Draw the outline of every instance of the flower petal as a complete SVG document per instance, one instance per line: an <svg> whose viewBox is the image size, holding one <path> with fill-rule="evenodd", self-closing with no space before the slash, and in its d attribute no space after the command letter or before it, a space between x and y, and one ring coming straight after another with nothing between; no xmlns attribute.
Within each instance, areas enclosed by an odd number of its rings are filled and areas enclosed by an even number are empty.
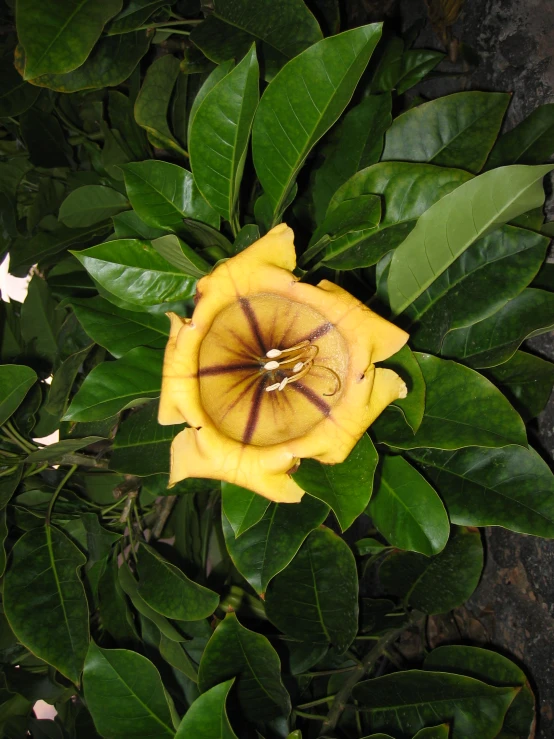
<svg viewBox="0 0 554 739"><path fill-rule="evenodd" d="M299 462L284 445L263 448L245 445L222 435L212 427L198 429L186 429L178 434L173 441L171 449L171 461L170 486L183 479L190 477L201 477L227 481L249 489L275 502L295 503L301 500L304 492L294 481L287 472Z"/></svg>

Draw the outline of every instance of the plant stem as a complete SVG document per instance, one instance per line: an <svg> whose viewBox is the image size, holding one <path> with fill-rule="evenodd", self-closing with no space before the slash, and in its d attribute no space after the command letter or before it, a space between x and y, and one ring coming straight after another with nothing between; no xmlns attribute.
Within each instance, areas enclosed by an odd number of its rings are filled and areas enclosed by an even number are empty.
<svg viewBox="0 0 554 739"><path fill-rule="evenodd" d="M147 24L142 26L135 29L135 31L152 29L161 28L168 26L183 25L197 25L203 22L200 18L199 20L185 20L167 21L156 23Z"/></svg>
<svg viewBox="0 0 554 739"><path fill-rule="evenodd" d="M60 483L54 492L49 504L46 515L45 524L47 527L50 526L50 522L53 509L56 500L59 494L67 482L74 473L78 468L78 465L72 465L69 470Z"/></svg>
<svg viewBox="0 0 554 739"><path fill-rule="evenodd" d="M0 477L7 476L11 475L11 474L17 470L17 465L14 466L9 468L8 469L1 472L0 473Z"/></svg>
<svg viewBox="0 0 554 739"><path fill-rule="evenodd" d="M158 518L152 529L151 538L156 540L162 533L166 523L177 499L177 495L170 495L164 499Z"/></svg>
<svg viewBox="0 0 554 739"><path fill-rule="evenodd" d="M80 465L78 466L106 469L108 468L108 462L104 460L100 460L78 453L71 453L63 456L61 460L60 464L65 465L71 464L72 465Z"/></svg>
<svg viewBox="0 0 554 739"><path fill-rule="evenodd" d="M308 719L316 720L321 721L325 721L325 717L317 714L313 714L307 713L300 711L295 710L294 713L298 716Z"/></svg>
<svg viewBox="0 0 554 739"><path fill-rule="evenodd" d="M297 708L304 709L318 706L324 704L328 703L328 702L333 700L336 696L336 694L332 694L334 695L329 695L319 699L303 704L298 705Z"/></svg>
<svg viewBox="0 0 554 739"><path fill-rule="evenodd" d="M24 475L25 478L38 474L48 468L48 463L45 463L35 468L31 467L29 469Z"/></svg>
<svg viewBox="0 0 554 739"><path fill-rule="evenodd" d="M350 672L356 668L356 666L352 666L333 670L326 670L322 671L308 672L300 673L299 677L319 677L345 673Z"/></svg>
<svg viewBox="0 0 554 739"><path fill-rule="evenodd" d="M186 31L178 29L172 28L158 27L157 31L167 31L173 34L176 34L188 36L190 35L190 31Z"/></svg>
<svg viewBox="0 0 554 739"><path fill-rule="evenodd" d="M18 440L19 444L26 449L31 452L36 451L37 446L23 437L12 424L10 421L7 421L4 426L4 431L10 433L14 439Z"/></svg>

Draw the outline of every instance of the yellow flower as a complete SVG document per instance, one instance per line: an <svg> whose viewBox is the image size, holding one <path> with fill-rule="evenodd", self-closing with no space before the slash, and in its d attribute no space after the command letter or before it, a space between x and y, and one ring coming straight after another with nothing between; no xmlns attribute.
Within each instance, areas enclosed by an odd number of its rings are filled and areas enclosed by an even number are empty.
<svg viewBox="0 0 554 739"><path fill-rule="evenodd" d="M304 493L291 476L301 459L310 457L328 465L343 462L367 428L389 403L406 395L406 385L394 371L373 366L397 352L406 342L409 335L367 308L345 290L324 279L316 286L299 282L292 272L296 265L293 231L282 223L243 252L217 266L211 274L198 281L195 311L189 320L170 313L171 329L165 355L159 418L161 424L187 423L189 427L177 434L171 448L170 486L188 477L202 477L229 481L278 502L299 502Z"/></svg>

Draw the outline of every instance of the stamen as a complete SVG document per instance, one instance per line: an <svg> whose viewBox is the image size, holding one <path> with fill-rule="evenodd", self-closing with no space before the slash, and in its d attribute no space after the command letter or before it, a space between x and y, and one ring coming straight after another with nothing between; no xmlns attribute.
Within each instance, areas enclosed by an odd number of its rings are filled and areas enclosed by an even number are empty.
<svg viewBox="0 0 554 739"><path fill-rule="evenodd" d="M266 357L270 358L271 359L275 358L281 355L281 350L277 349L272 349L266 352Z"/></svg>
<svg viewBox="0 0 554 739"><path fill-rule="evenodd" d="M299 372L303 367L304 366L304 362L297 362L299 363L295 364L292 370L295 374Z"/></svg>
<svg viewBox="0 0 554 739"><path fill-rule="evenodd" d="M281 391L284 389L288 382L289 382L290 378L286 377L287 378L284 378L278 386L278 390Z"/></svg>
<svg viewBox="0 0 554 739"><path fill-rule="evenodd" d="M318 369L322 369L329 372L334 376L336 383L334 391L331 393L323 393L323 397L329 397L333 396L338 392L339 392L342 386L342 382L341 382L340 378L336 372L330 368L322 365L315 365Z"/></svg>
<svg viewBox="0 0 554 739"><path fill-rule="evenodd" d="M270 392L276 390L280 387L280 383L275 383L271 385L266 387L265 390L266 392Z"/></svg>
<svg viewBox="0 0 554 739"><path fill-rule="evenodd" d="M291 352L296 350L301 349L310 345L310 340L305 340L296 345L283 350L275 349L271 349L265 353L267 358L273 359L282 355L283 354L287 354Z"/></svg>
<svg viewBox="0 0 554 739"><path fill-rule="evenodd" d="M280 365L280 363L274 360L269 362L268 362L264 365L264 369L269 371L278 369Z"/></svg>

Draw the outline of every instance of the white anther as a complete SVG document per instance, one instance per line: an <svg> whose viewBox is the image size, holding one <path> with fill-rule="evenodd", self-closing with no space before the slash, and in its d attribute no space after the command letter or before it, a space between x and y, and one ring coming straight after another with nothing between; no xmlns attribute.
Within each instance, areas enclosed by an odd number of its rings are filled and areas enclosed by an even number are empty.
<svg viewBox="0 0 554 739"><path fill-rule="evenodd" d="M298 362L298 363L294 365L293 370L292 368L293 373L297 373L301 371L304 366L304 363L302 362Z"/></svg>
<svg viewBox="0 0 554 739"><path fill-rule="evenodd" d="M264 365L264 369L267 370L275 370L279 368L279 362L273 360L269 362L268 362Z"/></svg>
<svg viewBox="0 0 554 739"><path fill-rule="evenodd" d="M265 388L265 390L266 392L270 392L276 390L280 388L280 383L275 383Z"/></svg>
<svg viewBox="0 0 554 739"><path fill-rule="evenodd" d="M284 378L278 386L278 390L281 391L284 389L288 382L288 379L290 378Z"/></svg>
<svg viewBox="0 0 554 739"><path fill-rule="evenodd" d="M282 351L277 349L272 349L266 352L266 357L273 359L280 356L282 353Z"/></svg>

